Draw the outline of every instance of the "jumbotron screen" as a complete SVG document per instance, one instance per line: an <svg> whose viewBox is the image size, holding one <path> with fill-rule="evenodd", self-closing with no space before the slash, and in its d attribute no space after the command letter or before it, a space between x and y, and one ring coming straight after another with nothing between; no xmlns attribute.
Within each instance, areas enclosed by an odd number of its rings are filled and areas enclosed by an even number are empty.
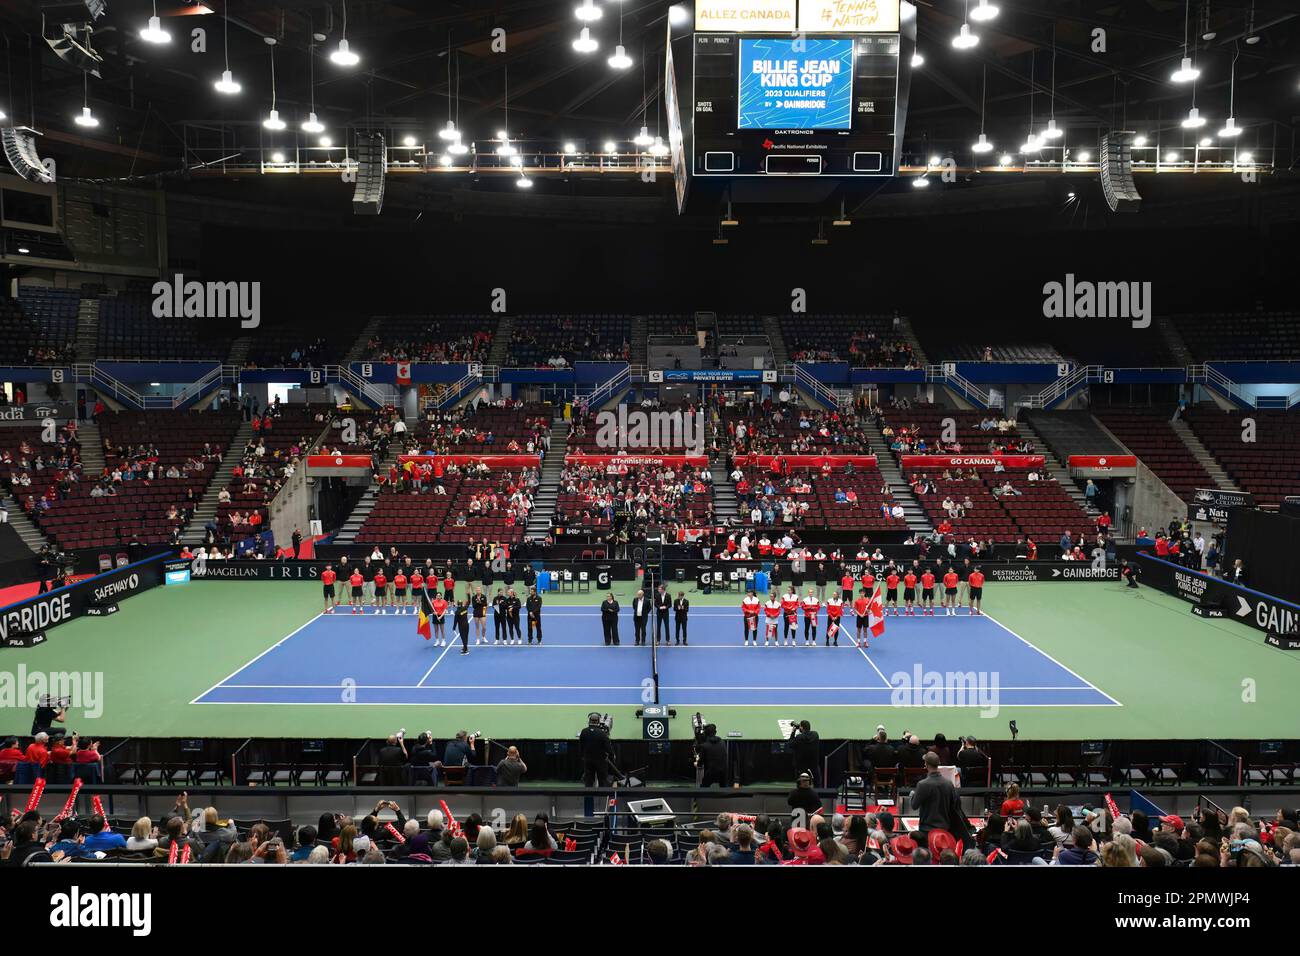
<svg viewBox="0 0 1300 956"><path fill-rule="evenodd" d="M693 174L699 176L893 176L898 95L900 38L897 33L860 36L798 34L696 33L693 38Z"/></svg>

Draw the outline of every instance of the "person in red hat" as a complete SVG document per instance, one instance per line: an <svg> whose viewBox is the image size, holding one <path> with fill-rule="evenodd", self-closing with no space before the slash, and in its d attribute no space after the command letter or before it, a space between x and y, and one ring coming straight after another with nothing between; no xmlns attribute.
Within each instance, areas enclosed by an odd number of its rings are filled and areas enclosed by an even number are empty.
<svg viewBox="0 0 1300 956"><path fill-rule="evenodd" d="M786 861L785 865L821 865L826 862L824 854L818 844L816 834L805 828L793 828L787 832L788 845L793 855L792 859Z"/></svg>
<svg viewBox="0 0 1300 956"><path fill-rule="evenodd" d="M893 852L893 859L887 862L897 865L911 865L914 861L914 855L918 846L916 842L911 836L903 835L891 841L890 847Z"/></svg>

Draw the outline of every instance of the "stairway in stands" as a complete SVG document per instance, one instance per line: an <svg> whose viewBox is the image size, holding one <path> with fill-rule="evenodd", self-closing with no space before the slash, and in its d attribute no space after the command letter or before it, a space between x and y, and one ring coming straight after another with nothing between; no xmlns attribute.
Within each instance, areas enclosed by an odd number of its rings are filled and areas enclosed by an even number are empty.
<svg viewBox="0 0 1300 956"><path fill-rule="evenodd" d="M781 329L780 319L775 316L763 316L762 320L764 332L767 336L772 349L776 368L780 368L789 363L789 355Z"/></svg>
<svg viewBox="0 0 1300 956"><path fill-rule="evenodd" d="M247 361L252 341L251 336L239 336L233 340L227 357L226 364L239 368L243 368Z"/></svg>
<svg viewBox="0 0 1300 956"><path fill-rule="evenodd" d="M917 366L923 368L928 364L928 360L913 327L908 317L898 316L898 334L913 350Z"/></svg>
<svg viewBox="0 0 1300 956"><path fill-rule="evenodd" d="M193 547L203 544L206 526L209 522L215 522L218 510L218 495L232 481L234 468L241 461L244 449L252 436L251 422L242 421L229 445L224 451L223 458L198 505L181 539L184 544Z"/></svg>
<svg viewBox="0 0 1300 956"><path fill-rule="evenodd" d="M343 358L340 364L345 366L353 362L361 361L365 358L368 342L379 332L381 325L381 319L373 316L361 330L353 344Z"/></svg>
<svg viewBox="0 0 1300 956"><path fill-rule="evenodd" d="M337 533L333 543L338 544L354 544L357 534L376 505L381 488L373 479ZM396 463L398 455L406 453L401 441L391 441L386 456L379 464L378 473L386 474L391 466Z"/></svg>
<svg viewBox="0 0 1300 956"><path fill-rule="evenodd" d="M1193 455L1214 481L1216 488L1224 490L1241 491L1242 489L1237 485L1191 429L1187 423L1180 418L1171 422L1172 428Z"/></svg>
<svg viewBox="0 0 1300 956"><path fill-rule="evenodd" d="M630 365L645 367L648 360L648 318L644 315L637 315L632 317L632 322L630 336Z"/></svg>
<svg viewBox="0 0 1300 956"><path fill-rule="evenodd" d="M540 537L550 533L556 507L561 474L564 468L565 449L569 425L561 418L553 421L550 431L550 450L543 461L538 486L534 495L534 505L530 513L526 533L528 537Z"/></svg>
<svg viewBox="0 0 1300 956"><path fill-rule="evenodd" d="M716 524L730 526L736 523L739 516L739 503L734 484L728 472L725 456L716 453L709 458L709 468L713 478L713 507Z"/></svg>
<svg viewBox="0 0 1300 956"><path fill-rule="evenodd" d="M1058 483L1067 494L1089 517L1094 518L1100 514L1099 510L1089 504L1086 497L1076 481L1070 474L1067 466L1056 454L1053 448L1033 426L1026 416L1021 415L1016 424L1017 433L1033 441L1036 452L1044 457L1045 469Z"/></svg>
<svg viewBox="0 0 1300 956"><path fill-rule="evenodd" d="M103 437L97 423L88 420L78 423L77 436L80 446L83 482L98 480L106 464L103 452ZM95 397L91 396L87 402L93 407Z"/></svg>
<svg viewBox="0 0 1300 956"><path fill-rule="evenodd" d="M98 357L98 332L100 315L98 298L92 296L80 300L77 318L77 326L75 344L75 355L77 363L93 363Z"/></svg>
<svg viewBox="0 0 1300 956"><path fill-rule="evenodd" d="M493 338L486 362L486 364L499 367L504 366L509 355L509 348L513 338L514 318L503 316L498 323Z"/></svg>
<svg viewBox="0 0 1300 956"><path fill-rule="evenodd" d="M46 537L27 516L23 509L20 501L11 496L4 496L0 501L8 512L8 522L13 531L15 531L26 547L34 553L47 543Z"/></svg>
<svg viewBox="0 0 1300 956"><path fill-rule="evenodd" d="M1156 326L1176 365L1185 367L1196 364L1195 360L1187 346L1183 337L1172 319L1168 317L1157 317Z"/></svg>
<svg viewBox="0 0 1300 956"><path fill-rule="evenodd" d="M870 451L876 455L879 469L889 487L893 497L903 507L906 524L910 532L926 534L932 532L932 525L904 477L899 466L883 436L873 428L868 428Z"/></svg>

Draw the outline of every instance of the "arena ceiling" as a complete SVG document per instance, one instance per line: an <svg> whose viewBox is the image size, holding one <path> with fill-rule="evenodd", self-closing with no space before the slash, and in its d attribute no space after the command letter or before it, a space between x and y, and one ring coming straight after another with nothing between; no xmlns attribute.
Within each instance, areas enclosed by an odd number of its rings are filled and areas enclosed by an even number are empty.
<svg viewBox="0 0 1300 956"><path fill-rule="evenodd" d="M41 131L41 151L58 159L61 176L106 178L184 170L232 153L257 136L271 101L271 61L274 54L276 104L292 137L312 106L337 142L367 127L430 140L452 112L467 138L491 136L504 122L507 100L512 133L542 140L628 138L644 120L654 131L659 111L665 24L671 4L659 0L348 0L346 37L361 63L348 69L329 57L344 34L344 0L206 0L157 0L156 10L172 41L152 44L139 37L155 7L153 0L108 0L90 40L103 62L92 77L56 56L41 38L58 32L42 11L83 5L67 0L11 0L0 8L4 76L0 76L0 105L10 120ZM1058 124L1084 137L1118 127L1176 133L1192 101L1192 87L1170 82L1186 44L1203 74L1195 85L1196 103L1216 128L1227 115L1230 92L1243 146L1270 152L1282 170L1294 165L1293 136L1300 96L1300 6L1288 0L998 0L999 17L973 25L982 40L974 50L958 51L950 44L966 14L967 0L918 0L918 47L926 61L914 70L904 149L915 155L969 143L979 129L982 98L987 132L1001 144L1022 141L1032 108L1038 126L1052 113ZM601 48L588 56L574 51L579 2L595 2L604 16L589 25ZM223 96L212 88L225 66L224 16L228 15L229 68L243 88L238 96ZM632 66L620 72L606 64L621 31ZM73 123L85 104L101 122L91 130ZM191 50L191 30L205 30L206 53ZM504 31L505 51L493 50L495 30Z"/></svg>

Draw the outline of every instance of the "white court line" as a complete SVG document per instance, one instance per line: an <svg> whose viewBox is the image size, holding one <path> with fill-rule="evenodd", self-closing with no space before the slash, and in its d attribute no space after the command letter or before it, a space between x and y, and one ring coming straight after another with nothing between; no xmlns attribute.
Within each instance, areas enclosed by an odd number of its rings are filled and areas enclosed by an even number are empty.
<svg viewBox="0 0 1300 956"><path fill-rule="evenodd" d="M425 673L417 684L417 688L422 685L424 681L442 661L451 649L453 644L449 642L444 649L442 653L433 664ZM458 637L456 642L459 643Z"/></svg>
<svg viewBox="0 0 1300 956"><path fill-rule="evenodd" d="M189 703L191 704L198 703L202 697L214 690L275 649L324 615L324 611L317 614L281 639L238 668L221 681L209 688Z"/></svg>
<svg viewBox="0 0 1300 956"><path fill-rule="evenodd" d="M569 707L593 709L613 709L625 707L640 707L640 703L620 702L592 703L587 701L566 703L546 702L477 703L464 701L444 702L435 701L353 702L333 701L329 702L241 701L208 701L196 700L197 705L274 707L289 706L324 707L335 706L358 707L374 706L383 707L456 707L461 710L467 707L550 707ZM980 710L978 706L962 708L949 707L937 708L922 704L864 703L821 703L809 704L806 700L792 703L716 703L701 706L719 707L783 709L798 708L810 709L825 708L901 707L927 709ZM1116 705L1105 703L1051 704L1026 704L1002 705L1036 709L1110 707Z"/></svg>
<svg viewBox="0 0 1300 956"><path fill-rule="evenodd" d="M477 690L606 690L641 690L643 685L480 685L367 685L356 684L347 686L351 689L366 690L372 689ZM805 687L793 686L772 687L768 685L754 686L732 685L686 685L664 684L663 687L678 690L703 690L723 692L740 691L825 691L856 692L893 690L892 686L888 687L827 686L821 685ZM223 684L222 688L255 689L341 689L341 684ZM1032 686L1002 687L998 690L1027 691L1047 690L1088 692L1096 688L1074 686L1052 687ZM932 689L954 691L969 689L968 685L956 685Z"/></svg>
<svg viewBox="0 0 1300 956"><path fill-rule="evenodd" d="M1010 628L988 614L980 614L1004 630L1039 654L1079 680L1096 692L1107 698L1112 704L1100 706L1125 706L1087 679L1042 650Z"/></svg>

